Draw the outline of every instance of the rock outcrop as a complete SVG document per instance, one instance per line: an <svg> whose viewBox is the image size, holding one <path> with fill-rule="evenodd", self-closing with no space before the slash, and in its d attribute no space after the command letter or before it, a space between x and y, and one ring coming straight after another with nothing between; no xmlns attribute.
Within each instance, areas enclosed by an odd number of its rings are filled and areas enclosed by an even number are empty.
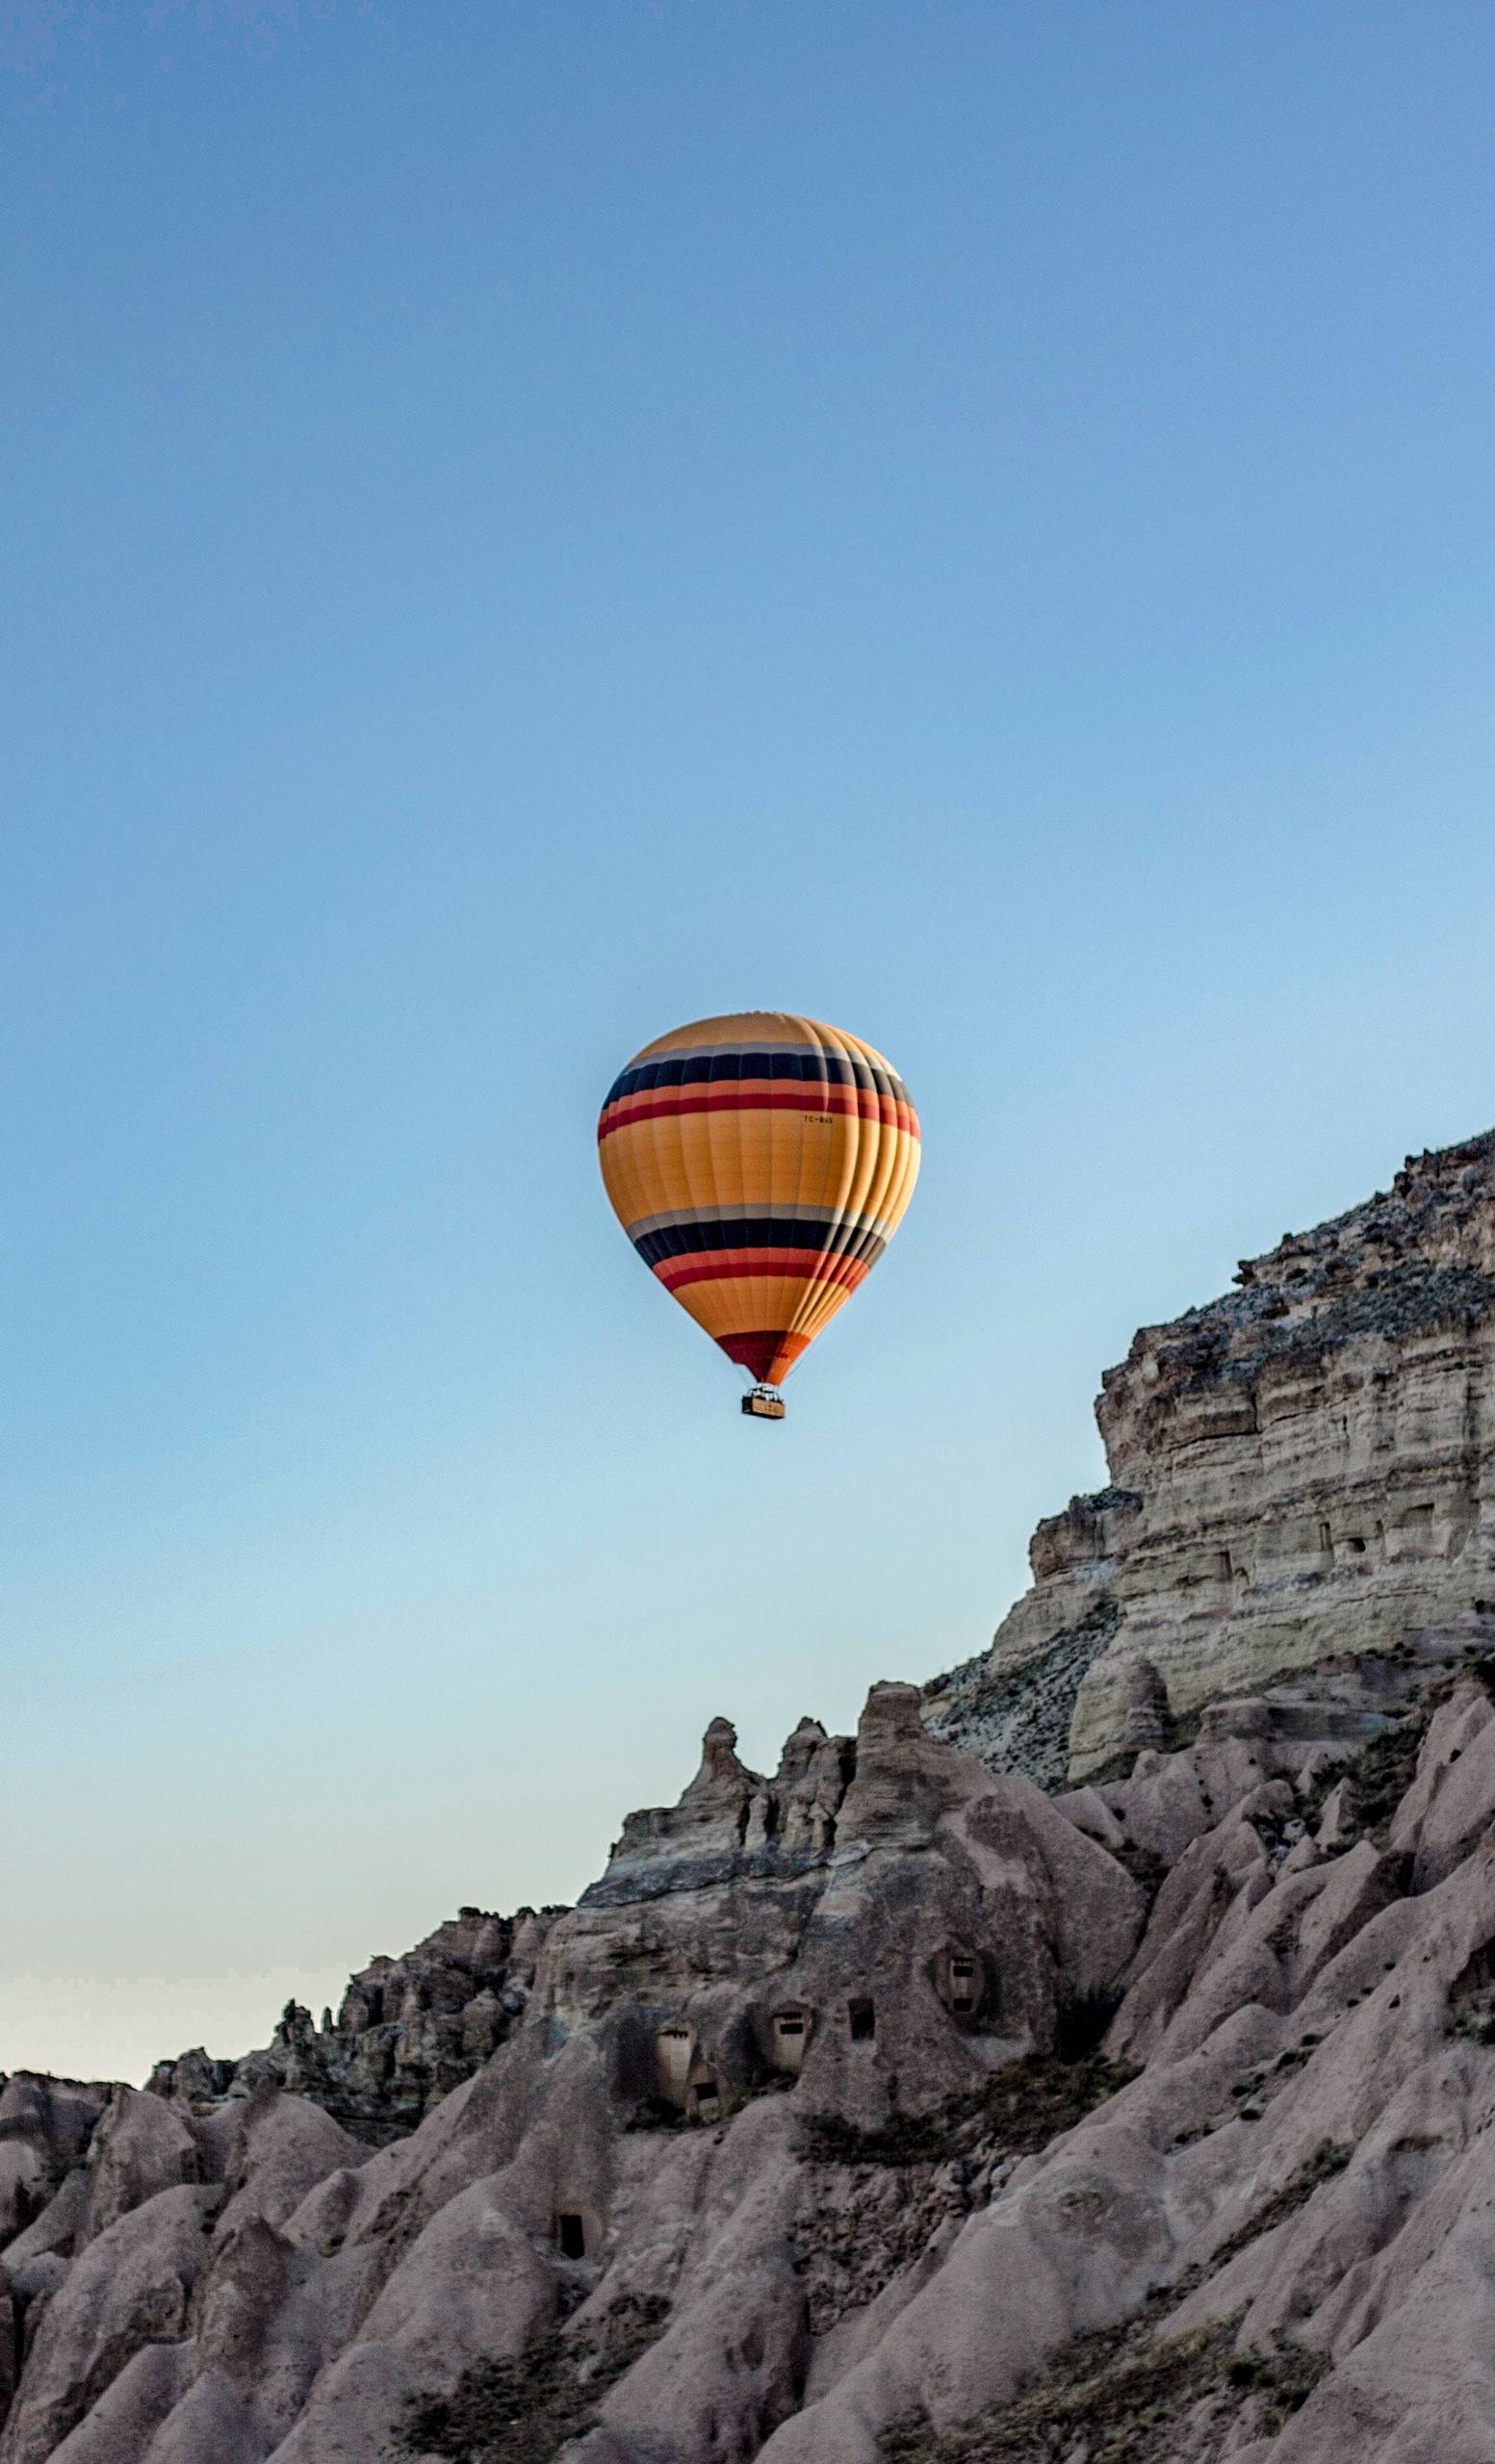
<svg viewBox="0 0 1495 2464"><path fill-rule="evenodd" d="M1150 2464L1337 2464L1352 2449L1379 2464L1487 2464L1495 2449L1495 1706L1486 1657L1452 1626L1398 1659L1377 1653L1217 1707L1196 1741L1054 1798L930 1736L914 1687L875 1686L854 1740L801 1723L771 1779L744 1767L728 1723L713 1723L680 1805L630 1817L604 1877L536 1942L531 1987L504 2040L407 2134L375 2147L267 2065L159 2074L151 2093L13 2079L0 2102L11 2178L28 2183L0 2255L0 2344L12 2393L0 2464L384 2464L563 2458L570 2464L921 2464L1147 2454ZM1135 1708L1158 1726L1158 1689L1144 1680Z"/></svg>
<svg viewBox="0 0 1495 2464"><path fill-rule="evenodd" d="M268 2082L314 2101L361 2140L377 2146L407 2133L445 2096L475 2072L508 2036L527 2006L540 1950L559 1909L522 1910L511 1919L466 1906L402 1958L378 1957L350 1978L336 2018L326 2010L318 2028L307 2008L289 2002L267 2047L234 2062L212 2059L201 2046L157 2066L149 2084L151 2092L205 2111L228 2095L251 2093Z"/></svg>
<svg viewBox="0 0 1495 2464"><path fill-rule="evenodd" d="M415 2408L457 2400L467 2373L539 2348L551 2359L640 2347L604 2408L617 2425L663 2416L680 2457L717 2452L713 2423L735 2423L723 2452L747 2452L800 2402L812 2339L863 2309L930 2239L972 2210L980 2168L966 2160L924 2167L913 2200L806 2162L796 2150L804 2115L855 2144L980 2099L1016 2061L1058 2061L1065 2034L1113 1993L1143 1935L1147 1894L1122 1864L1019 1776L998 1777L927 1734L916 1687L875 1686L855 1741L801 1722L771 1779L745 1768L727 1722L708 1730L701 1767L678 1806L630 1817L605 1875L574 1911L515 1930L469 1913L403 1963L380 1963L351 1985L337 2030L292 2013L268 2054L230 2066L193 2056L158 2068L150 2092L73 2093L13 2082L18 2165L40 2186L3 2256L23 2358L0 2464L34 2464L56 2452L188 2461L392 2452ZM475 1977L524 1958L529 1979L503 2041L404 2138L337 2064L373 2030L428 2020L438 1986L460 2018ZM352 2093L354 2131L333 2118Z"/></svg>
<svg viewBox="0 0 1495 2464"><path fill-rule="evenodd" d="M1047 1784L1105 1768L1126 1748L1137 1664L1144 1656L1159 1674L1173 1716L1185 1719L1224 1692L1245 1692L1343 1654L1392 1650L1421 1630L1484 1614L1495 1594L1495 1133L1407 1161L1389 1192L1241 1267L1231 1295L1136 1336L1124 1364L1105 1373L1096 1409L1113 1485L1041 1525L1030 1549L1034 1586L1001 1625L990 1653L928 1688L932 1727L999 1767L1026 1768Z"/></svg>
<svg viewBox="0 0 1495 2464"><path fill-rule="evenodd" d="M874 1685L854 1739L801 1720L771 1777L749 1770L720 1719L678 1805L629 1815L606 1871L573 1909L503 1919L470 1908L400 1961L374 1961L319 2028L293 2003L266 2050L231 2064L197 2050L159 2066L148 2091L18 2076L0 2083L0 2464L1492 2464L1495 2427L1495 1580L1488 1577L1490 1141L1409 1167L1393 1194L1247 1270L1236 1296L1140 1339L1101 1400L1117 1484L1040 1529L1031 1591L986 1657L930 1688Z"/></svg>

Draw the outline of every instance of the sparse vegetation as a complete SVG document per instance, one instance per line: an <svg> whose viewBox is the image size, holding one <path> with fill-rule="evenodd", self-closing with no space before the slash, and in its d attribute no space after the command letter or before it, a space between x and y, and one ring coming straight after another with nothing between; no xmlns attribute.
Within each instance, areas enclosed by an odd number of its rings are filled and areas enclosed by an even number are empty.
<svg viewBox="0 0 1495 2464"><path fill-rule="evenodd" d="M1298 1282L1295 1298L1314 1297L1312 1314L1290 1321L1278 1310L1282 1290L1276 1279L1264 1280L1191 1315L1186 1335L1158 1352L1162 1376L1189 1393L1220 1386L1252 1387L1270 1363L1308 1372L1320 1369L1327 1357L1367 1333L1403 1341L1449 1326L1475 1327L1495 1308L1495 1279L1474 1266L1410 1256L1367 1276L1363 1282L1340 1293L1327 1290L1322 1267L1311 1268L1312 1281Z"/></svg>
<svg viewBox="0 0 1495 2464"><path fill-rule="evenodd" d="M640 2099L624 2125L628 2132L660 2130L713 2129L735 2117L745 2106L760 2097L787 2092L794 2084L790 2076L771 2073L744 2087L720 2095L716 2110L709 2116L694 2110L686 2110L654 2092Z"/></svg>
<svg viewBox="0 0 1495 2464"><path fill-rule="evenodd" d="M1110 1853L1144 1889L1150 1905L1167 1877L1169 1868L1155 1851L1127 1837L1110 1849Z"/></svg>
<svg viewBox="0 0 1495 2464"><path fill-rule="evenodd" d="M1044 1788L1059 1789L1067 1783L1069 1727L1079 1687L1092 1663L1106 1649L1119 1628L1121 1612L1113 1600L1097 1600L1075 1624L1063 1630L1017 1669L992 1670L986 1653L933 1680L924 1688L930 1728L936 1734L988 1760L992 1767L1019 1769Z"/></svg>
<svg viewBox="0 0 1495 2464"><path fill-rule="evenodd" d="M1082 2119L1138 2074L1133 2069L1091 2054L1069 2062L1057 2055L1032 2055L1007 2066L983 2086L922 2116L894 2116L886 2123L866 2131L834 2114L810 2114L801 2122L799 2153L812 2163L893 2166L941 2163L965 2154L1032 2153Z"/></svg>
<svg viewBox="0 0 1495 2464"><path fill-rule="evenodd" d="M566 2445L594 2426L602 2399L659 2336L668 2317L668 2304L661 2299L615 2303L602 2340L554 2333L511 2359L472 2364L450 2398L423 2397L412 2400L399 2435L408 2454L451 2459L451 2464L551 2464Z"/></svg>
<svg viewBox="0 0 1495 2464"><path fill-rule="evenodd" d="M1324 2140L1305 2163L1232 2235L1214 2252L1209 2272L1216 2272L1242 2250L1302 2208L1321 2185L1345 2169L1354 2152L1352 2146Z"/></svg>
<svg viewBox="0 0 1495 2464"><path fill-rule="evenodd" d="M1386 1845L1393 1817L1412 1780L1431 1713L1425 1717L1416 1717L1372 1740L1347 1767L1349 1806L1355 1828L1378 1847Z"/></svg>
<svg viewBox="0 0 1495 2464"><path fill-rule="evenodd" d="M1243 2400L1262 2399L1254 2427L1273 2436L1307 2399L1327 2363L1298 2345L1282 2343L1270 2352L1232 2353L1241 2313L1176 2338L1162 2335L1162 2325L1173 2309L1242 2250L1305 2205L1319 2187L1346 2169L1353 2149L1327 2141L1215 2253L1207 2268L1192 2268L1176 2285L1155 2296L1141 2317L1070 2346L1037 2386L970 2423L941 2433L925 2421L901 2424L883 2440L888 2464L1052 2464L1057 2457L1084 2456L1084 2464L1166 2464L1173 2454L1214 2452L1207 2445L1172 2449L1167 2432L1188 2411L1199 2431L1198 2407L1217 2405L1222 2422L1239 2423Z"/></svg>
<svg viewBox="0 0 1495 2464"><path fill-rule="evenodd" d="M1274 2400L1265 2412L1261 2427L1270 2435L1280 2429L1287 2415L1302 2408L1327 2366L1325 2357L1297 2345L1283 2343L1271 2354L1251 2352L1230 2356L1225 2373L1229 2385L1240 2391L1265 2390Z"/></svg>
<svg viewBox="0 0 1495 2464"><path fill-rule="evenodd" d="M1488 1992L1472 1998L1461 2007L1455 2007L1450 2021L1451 2032L1482 2046L1495 2045L1495 1994Z"/></svg>
<svg viewBox="0 0 1495 2464"><path fill-rule="evenodd" d="M1328 1795L1341 1781L1348 1782L1346 1810L1351 1829L1379 1848L1386 1847L1394 1815L1415 1774L1417 1761L1433 1717L1459 1681L1472 1678L1495 1700L1495 1656L1472 1648L1456 1670L1430 1687L1416 1707L1398 1725L1372 1740L1360 1752L1323 1777L1314 1789L1304 1811L1308 1830L1316 1828Z"/></svg>
<svg viewBox="0 0 1495 2464"><path fill-rule="evenodd" d="M1298 2346L1282 2345L1271 2353L1231 2353L1239 2321L1232 2318L1174 2338L1160 2339L1146 2320L1082 2339L1067 2349L1042 2383L966 2425L941 2433L927 2423L906 2422L885 2437L882 2450L889 2464L1051 2464L1052 2459L1083 2456L1086 2464L1163 2464L1172 2454L1214 2452L1196 2441L1200 2405L1218 2407L1222 2422L1238 2422L1244 2401L1259 2399L1259 2428L1270 2436L1305 2401L1326 2364ZM1192 2440L1187 2449L1169 2440L1174 2426Z"/></svg>

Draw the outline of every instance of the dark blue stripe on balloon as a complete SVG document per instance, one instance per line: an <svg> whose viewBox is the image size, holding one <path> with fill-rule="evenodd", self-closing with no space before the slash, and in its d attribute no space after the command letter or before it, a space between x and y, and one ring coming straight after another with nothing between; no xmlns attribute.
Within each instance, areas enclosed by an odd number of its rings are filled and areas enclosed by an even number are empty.
<svg viewBox="0 0 1495 2464"><path fill-rule="evenodd" d="M796 1081L834 1086L854 1086L908 1103L907 1089L895 1074L873 1065L860 1058L803 1048L776 1046L705 1055L676 1054L628 1066L617 1078L606 1098L607 1104L658 1089L751 1079Z"/></svg>
<svg viewBox="0 0 1495 2464"><path fill-rule="evenodd" d="M833 1218L767 1217L716 1219L663 1227L634 1237L634 1247L649 1266L677 1256L741 1249L777 1248L800 1250L809 1254L842 1255L872 1261L880 1255L887 1242L857 1218L838 1223Z"/></svg>

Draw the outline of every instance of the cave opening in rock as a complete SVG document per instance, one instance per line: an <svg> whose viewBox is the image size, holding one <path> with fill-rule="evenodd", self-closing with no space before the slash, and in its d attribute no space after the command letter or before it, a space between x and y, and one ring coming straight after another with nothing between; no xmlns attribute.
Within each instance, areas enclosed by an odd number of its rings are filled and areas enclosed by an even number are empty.
<svg viewBox="0 0 1495 2464"><path fill-rule="evenodd" d="M585 2256L585 2235L583 2218L578 2213L560 2213L556 2220L555 2239L561 2257L568 2260L580 2260Z"/></svg>
<svg viewBox="0 0 1495 2464"><path fill-rule="evenodd" d="M864 1996L851 1999L848 2005L848 2015L850 2035L853 2041L865 2041L875 2037L875 2013L872 2001Z"/></svg>

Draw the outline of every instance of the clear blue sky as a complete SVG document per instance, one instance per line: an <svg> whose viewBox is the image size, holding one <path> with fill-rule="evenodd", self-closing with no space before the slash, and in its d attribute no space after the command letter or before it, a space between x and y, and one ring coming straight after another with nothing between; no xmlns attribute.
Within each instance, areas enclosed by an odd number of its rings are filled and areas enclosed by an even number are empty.
<svg viewBox="0 0 1495 2464"><path fill-rule="evenodd" d="M1102 1476L1090 1398L1134 1329L1222 1289L1238 1257L1383 1185L1405 1152L1494 1122L1495 22L1486 7L1063 0L407 0L29 6L9 13L4 71L4 1089L0 2062L129 2072L191 2040L241 2051L292 1989L319 2004L371 1952L400 1949L455 1906L571 1897L597 1871L625 1810L679 1792L708 1717L728 1711L761 1763L804 1710L848 1725L872 1679L923 1676L977 1648L1021 1583L1032 1523ZM795 1377L783 1429L740 1421L735 1374L641 1270L604 1203L592 1139L600 1096L641 1041L699 1014L749 1005L806 1009L886 1049L921 1107L926 1167L900 1241Z"/></svg>

